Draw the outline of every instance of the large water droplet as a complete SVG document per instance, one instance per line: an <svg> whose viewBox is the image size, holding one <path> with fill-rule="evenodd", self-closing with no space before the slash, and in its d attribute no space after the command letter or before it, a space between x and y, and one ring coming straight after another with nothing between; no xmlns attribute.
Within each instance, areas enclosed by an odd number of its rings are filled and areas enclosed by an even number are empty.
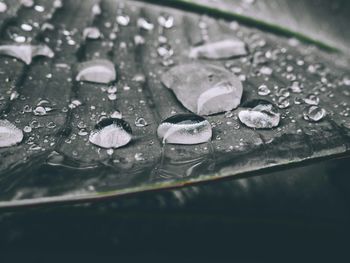
<svg viewBox="0 0 350 263"><path fill-rule="evenodd" d="M46 45L35 45L21 44L17 44L15 45L4 45L0 46L0 55L5 55L9 56L14 57L22 61L28 65L31 64L33 58L37 56L45 56L51 58L54 56L54 52Z"/></svg>
<svg viewBox="0 0 350 263"><path fill-rule="evenodd" d="M179 114L168 118L163 121L159 126L157 130L158 137L165 143L174 144L198 144L207 142L211 140L212 134L212 128L210 124L207 120L200 116L192 114Z"/></svg>
<svg viewBox="0 0 350 263"><path fill-rule="evenodd" d="M92 144L96 145L103 148L118 148L123 146L127 144L131 141L132 137L132 130L128 122L122 119L114 118L104 118L96 125L94 130L90 133L89 140Z"/></svg>
<svg viewBox="0 0 350 263"><path fill-rule="evenodd" d="M238 78L224 68L222 67L206 64L200 64L194 63L192 64L188 64L176 66L172 68L161 77L162 81L164 85L173 90L176 96L179 100L186 108L195 113L201 115L209 115L229 111L235 108L239 105L242 95L243 90L241 82Z"/></svg>
<svg viewBox="0 0 350 263"><path fill-rule="evenodd" d="M13 124L7 120L0 120L0 148L5 147L9 147L15 145L19 143L23 140L23 132Z"/></svg>
<svg viewBox="0 0 350 263"><path fill-rule="evenodd" d="M115 68L113 63L107 60L103 59L95 59L97 60L93 60L81 63L78 66L78 73L76 77L77 82L78 81L85 81L90 82L107 84L111 82L116 80L116 73Z"/></svg>
<svg viewBox="0 0 350 263"><path fill-rule="evenodd" d="M320 107L313 105L305 108L303 112L303 116L305 120L313 122L317 122L323 119L326 115L326 110Z"/></svg>
<svg viewBox="0 0 350 263"><path fill-rule="evenodd" d="M211 43L205 44L201 46L193 47L190 51L189 56L192 58L199 58L216 59L220 59L236 57L246 55L247 51L245 43L240 40L236 39L227 39Z"/></svg>
<svg viewBox="0 0 350 263"><path fill-rule="evenodd" d="M253 100L241 106L246 107L246 109L241 110L238 114L240 121L247 126L251 128L262 129L267 129L272 128L278 126L280 119L280 114L275 106L269 102L264 100Z"/></svg>

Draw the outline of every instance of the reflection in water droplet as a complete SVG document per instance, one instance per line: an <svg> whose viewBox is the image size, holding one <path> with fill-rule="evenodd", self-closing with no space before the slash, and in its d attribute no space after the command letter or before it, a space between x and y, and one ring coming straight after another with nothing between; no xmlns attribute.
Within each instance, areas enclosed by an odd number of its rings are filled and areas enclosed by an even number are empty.
<svg viewBox="0 0 350 263"><path fill-rule="evenodd" d="M210 124L207 120L200 116L192 114L179 114L168 118L163 121L159 126L157 130L158 138L162 139L163 143L176 144L198 144L210 141L212 136L212 129Z"/></svg>
<svg viewBox="0 0 350 263"><path fill-rule="evenodd" d="M93 60L85 62L84 62L78 65L78 73L76 77L77 82L78 81L84 81L98 83L107 84L111 82L116 80L116 73L115 68L113 63L107 60L101 59L95 59L97 60Z"/></svg>
<svg viewBox="0 0 350 263"><path fill-rule="evenodd" d="M23 140L23 134L22 130L19 129L13 124L7 120L0 120L0 148L5 147L9 147L15 145L19 143Z"/></svg>
<svg viewBox="0 0 350 263"><path fill-rule="evenodd" d="M303 116L305 120L313 122L317 122L323 119L326 115L326 110L318 106L313 105L305 108L303 112Z"/></svg>
<svg viewBox="0 0 350 263"><path fill-rule="evenodd" d="M48 46L44 45L35 45L19 44L17 45L4 45L0 46L0 55L5 55L9 56L14 57L22 61L28 65L31 64L33 58L37 56L45 56L51 58L55 55L54 54L53 52Z"/></svg>
<svg viewBox="0 0 350 263"><path fill-rule="evenodd" d="M123 146L127 144L131 141L132 137L132 131L130 125L125 120L114 118L105 118L98 123L90 134L89 139L91 143L100 147L109 149L110 148L118 148Z"/></svg>
<svg viewBox="0 0 350 263"><path fill-rule="evenodd" d="M269 102L264 100L254 100L247 103L243 106L248 108L239 111L238 116L240 121L247 126L251 128L263 129L267 129L277 127L280 121L280 114L275 106Z"/></svg>
<svg viewBox="0 0 350 263"><path fill-rule="evenodd" d="M189 55L189 57L194 58L220 59L236 57L245 55L248 53L244 42L240 40L236 39L228 39L210 43L204 45L191 48Z"/></svg>

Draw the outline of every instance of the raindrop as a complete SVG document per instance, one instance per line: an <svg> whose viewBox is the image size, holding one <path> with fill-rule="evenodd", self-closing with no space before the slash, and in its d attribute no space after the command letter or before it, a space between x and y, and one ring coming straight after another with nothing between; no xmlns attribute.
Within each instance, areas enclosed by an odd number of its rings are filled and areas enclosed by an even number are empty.
<svg viewBox="0 0 350 263"><path fill-rule="evenodd" d="M34 0L21 0L21 4L25 7L30 8L34 6Z"/></svg>
<svg viewBox="0 0 350 263"><path fill-rule="evenodd" d="M122 119L114 118L105 118L98 123L90 134L89 139L91 143L100 147L109 149L112 148L118 148L123 146L127 144L131 141L132 137L132 131L130 126L127 122Z"/></svg>
<svg viewBox="0 0 350 263"><path fill-rule="evenodd" d="M115 118L120 119L122 118L122 113L119 111L118 110L114 111L111 115L110 114L111 118Z"/></svg>
<svg viewBox="0 0 350 263"><path fill-rule="evenodd" d="M313 105L305 108L303 112L303 118L308 121L315 122L317 122L323 119L326 115L326 110L320 107Z"/></svg>
<svg viewBox="0 0 350 263"><path fill-rule="evenodd" d="M271 75L273 71L272 68L265 66L264 66L260 68L259 72L264 75Z"/></svg>
<svg viewBox="0 0 350 263"><path fill-rule="evenodd" d="M144 127L148 125L147 121L142 117L138 117L135 121L135 126L138 127Z"/></svg>
<svg viewBox="0 0 350 263"><path fill-rule="evenodd" d="M47 114L46 109L42 106L37 106L33 111L34 115L41 116L43 116Z"/></svg>
<svg viewBox="0 0 350 263"><path fill-rule="evenodd" d="M78 81L84 81L98 83L107 84L111 82L116 80L116 73L115 68L113 63L107 60L103 59L95 59L97 60L93 60L81 63L78 66L78 73L76 77L77 82Z"/></svg>
<svg viewBox="0 0 350 263"><path fill-rule="evenodd" d="M239 119L242 123L251 128L262 129L271 129L269 128L277 127L280 121L280 114L275 106L271 103L265 100L253 100L243 105L241 105L247 109L240 110L238 114Z"/></svg>
<svg viewBox="0 0 350 263"><path fill-rule="evenodd" d="M282 96L278 98L277 101L277 105L280 109L284 109L289 107L290 105L290 101L288 97L286 97Z"/></svg>
<svg viewBox="0 0 350 263"><path fill-rule="evenodd" d="M32 31L33 27L31 25L27 24L22 24L21 27L22 30L30 32L28 31Z"/></svg>
<svg viewBox="0 0 350 263"><path fill-rule="evenodd" d="M304 98L304 102L307 104L312 105L318 105L319 103L319 97L317 97L317 96L313 94L310 94L305 97L307 98Z"/></svg>
<svg viewBox="0 0 350 263"><path fill-rule="evenodd" d="M45 56L51 58L55 55L54 54L52 50L46 45L35 45L19 44L17 45L4 45L0 46L0 55L5 55L9 56L14 57L22 61L28 65L31 64L33 58L37 56Z"/></svg>
<svg viewBox="0 0 350 263"><path fill-rule="evenodd" d="M7 120L0 120L0 148L13 146L19 143L23 140L23 132L13 124Z"/></svg>
<svg viewBox="0 0 350 263"><path fill-rule="evenodd" d="M82 103L82 102L78 100L72 100L70 104L67 106L71 109L73 109L78 107L83 104Z"/></svg>
<svg viewBox="0 0 350 263"><path fill-rule="evenodd" d="M136 153L134 156L135 160L138 161L144 161L145 159L142 153Z"/></svg>
<svg viewBox="0 0 350 263"><path fill-rule="evenodd" d="M25 133L30 133L32 131L32 127L30 126L25 126L23 130Z"/></svg>
<svg viewBox="0 0 350 263"><path fill-rule="evenodd" d="M165 28L168 29L172 28L174 24L174 17L169 15L162 15L158 17L158 21L159 25L160 25Z"/></svg>
<svg viewBox="0 0 350 263"><path fill-rule="evenodd" d="M173 67L169 71L162 75L161 79L164 85L169 88L172 89L178 99L186 108L195 113L201 115L209 115L229 111L236 108L240 103L242 95L243 89L241 81L229 71L222 67L206 64L200 64L195 63L191 64L186 64Z"/></svg>
<svg viewBox="0 0 350 263"><path fill-rule="evenodd" d="M228 39L206 44L199 46L191 48L189 53L189 57L194 58L220 59L227 58L242 56L246 55L248 53L244 42L240 40L236 39Z"/></svg>
<svg viewBox="0 0 350 263"><path fill-rule="evenodd" d="M266 86L268 85L262 84L264 85L260 85L258 88L258 94L261 96L265 96L270 94L271 92L271 90Z"/></svg>
<svg viewBox="0 0 350 263"><path fill-rule="evenodd" d="M174 52L170 45L168 44L160 44L157 49L157 52L160 57L168 58L172 56L174 53Z"/></svg>
<svg viewBox="0 0 350 263"><path fill-rule="evenodd" d="M135 35L134 37L134 41L135 45L143 45L145 42L145 40L143 36L139 35Z"/></svg>
<svg viewBox="0 0 350 263"><path fill-rule="evenodd" d="M112 101L116 100L117 99L117 95L114 93L110 93L112 94L108 94L108 99Z"/></svg>
<svg viewBox="0 0 350 263"><path fill-rule="evenodd" d="M174 144L198 144L207 142L211 140L212 134L212 128L209 122L204 118L200 116L192 114L179 114L168 118L162 121L157 130L157 134L160 139L165 143Z"/></svg>
<svg viewBox="0 0 350 263"><path fill-rule="evenodd" d="M33 7L35 8L34 9L38 12L44 12L45 10L44 6L37 5Z"/></svg>
<svg viewBox="0 0 350 263"><path fill-rule="evenodd" d="M101 37L101 33L99 29L96 27L88 27L84 29L83 34L84 39L99 39Z"/></svg>
<svg viewBox="0 0 350 263"><path fill-rule="evenodd" d="M130 17L126 15L118 15L116 18L117 23L122 26L126 26L128 25L130 21Z"/></svg>
<svg viewBox="0 0 350 263"><path fill-rule="evenodd" d="M102 13L102 11L100 5L97 3L93 5L92 10L92 14L98 16L96 15L101 15Z"/></svg>
<svg viewBox="0 0 350 263"><path fill-rule="evenodd" d="M2 2L0 2L0 13L3 13L7 11L7 7L6 3Z"/></svg>
<svg viewBox="0 0 350 263"><path fill-rule="evenodd" d="M137 26L140 28L148 31L153 30L154 26L153 24L149 22L144 18L138 18L137 22Z"/></svg>

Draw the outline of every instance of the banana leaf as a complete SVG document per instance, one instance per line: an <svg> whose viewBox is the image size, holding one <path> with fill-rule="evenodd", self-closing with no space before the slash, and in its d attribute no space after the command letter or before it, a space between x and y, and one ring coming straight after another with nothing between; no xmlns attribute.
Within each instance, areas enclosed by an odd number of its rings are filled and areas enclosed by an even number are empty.
<svg viewBox="0 0 350 263"><path fill-rule="evenodd" d="M147 2L100 0L75 1L67 0L60 3L42 0L29 7L17 3L21 1L7 1L8 12L0 13L1 45L17 45L22 41L33 46L45 44L55 53L55 57L37 56L28 64L3 53L0 60L1 96L1 119L6 119L24 132L24 140L16 145L0 149L0 207L33 205L49 203L95 200L162 189L179 187L226 178L242 177L254 174L263 175L267 170L286 168L332 158L349 156L350 136L350 92L349 59L346 45L347 35L325 30L319 20L320 15L309 23L295 17L295 12L308 16L311 7L305 7L299 2L297 9L270 9L275 13L281 13L272 20L263 20L271 15L258 6L243 15L199 3L180 1L166 1L167 7ZM179 66L195 61L199 65L210 64L229 70L240 78L243 84L242 103L267 97L259 95L259 88L263 83L270 88L269 100L280 106L281 121L276 128L261 130L247 127L236 118L239 110L205 117L213 127L213 136L210 142L198 145L165 145L157 136L157 129L161 121L177 113L188 113L172 92L161 83L163 74L175 65ZM88 135L102 117L117 112L122 113L123 119L132 125L133 139L130 144L112 151L100 148L90 143ZM109 85L76 81L78 65L94 59L113 61L117 71L116 97L110 96ZM188 54L192 47L233 37L244 42L249 52L244 56L221 59L190 58ZM312 96L311 104L322 109L322 118L313 122L304 115ZM84 34L86 28L97 28L101 35L91 39ZM345 26L347 17L332 20L332 12L325 16L336 25ZM163 26L159 17L174 18L173 26ZM38 114L38 107L44 102L49 105L45 114ZM292 27L290 20L303 24ZM147 122L142 125L137 124L141 117ZM285 99L279 100L282 92ZM168 53L164 59L164 49Z"/></svg>

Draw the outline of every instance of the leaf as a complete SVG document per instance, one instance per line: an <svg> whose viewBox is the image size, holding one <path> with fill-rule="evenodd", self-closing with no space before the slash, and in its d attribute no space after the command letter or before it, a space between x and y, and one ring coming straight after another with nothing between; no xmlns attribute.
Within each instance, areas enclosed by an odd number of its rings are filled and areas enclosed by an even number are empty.
<svg viewBox="0 0 350 263"><path fill-rule="evenodd" d="M272 32L256 21L248 26L233 19L227 20L202 15L198 13L133 1L126 1L121 5L111 0L68 1L59 9L53 8L51 1L43 1L44 12L40 13L31 8L24 8L13 18L16 23L0 25L5 30L15 30L30 17L37 24L50 23L54 29L41 31L39 27L24 33L25 37L39 43L45 42L55 53L54 58L38 57L29 66L4 56L0 59L1 96L0 107L1 117L26 132L22 144L0 149L0 207L98 199L146 191L177 187L234 176L245 176L251 173L262 173L265 169L273 167L279 168L349 154L350 141L349 100L349 61L347 55L332 52ZM162 84L161 77L173 67L191 63L221 67L234 74L242 81L243 91L241 106L235 110L206 117L213 129L212 142L196 145L164 145L157 135L158 125L164 120L176 114L188 113L172 92ZM117 116L132 125L133 137L129 144L115 150L103 149L89 142L89 135L103 118ZM245 57L214 60L189 58L188 53L194 45L225 40L228 35L242 40L250 51ZM239 122L238 115L248 102L261 99L268 100L279 107L280 121L277 127L269 129L252 129ZM98 59L112 61L118 76L117 82L108 84L75 81L77 64ZM311 103L327 112L323 118L312 121L304 120L304 110L310 107ZM85 39L82 33L86 27L97 27L103 37L96 39ZM51 109L47 114L36 115L32 112L39 104L42 108L41 100L48 101ZM130 22L124 26L117 26L114 20L118 14L128 15ZM12 43L13 39L5 33L0 43ZM173 22L165 23L159 16L173 17ZM11 94L19 94L17 99L11 100ZM313 108L308 114L319 113ZM144 40L133 42L135 38ZM187 84L188 89L196 89Z"/></svg>

